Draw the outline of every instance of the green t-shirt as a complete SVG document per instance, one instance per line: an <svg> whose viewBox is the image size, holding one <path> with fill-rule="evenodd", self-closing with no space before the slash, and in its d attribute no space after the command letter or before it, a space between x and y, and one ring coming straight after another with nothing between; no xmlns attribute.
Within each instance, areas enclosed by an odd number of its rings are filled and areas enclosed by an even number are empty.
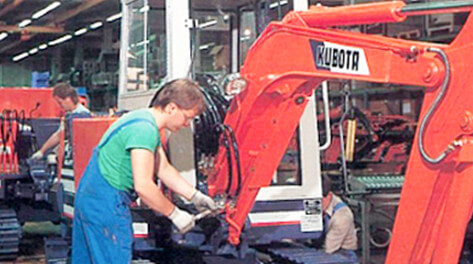
<svg viewBox="0 0 473 264"><path fill-rule="evenodd" d="M133 189L133 182L130 151L133 149L147 149L154 153L157 147L161 145L159 132L154 117L148 109L140 109L128 113L119 119L111 125L102 137L100 145L115 128L130 120L139 118L149 120L152 122L140 121L129 124L119 129L99 151L98 163L101 172L105 179L114 187L120 190L129 190Z"/></svg>

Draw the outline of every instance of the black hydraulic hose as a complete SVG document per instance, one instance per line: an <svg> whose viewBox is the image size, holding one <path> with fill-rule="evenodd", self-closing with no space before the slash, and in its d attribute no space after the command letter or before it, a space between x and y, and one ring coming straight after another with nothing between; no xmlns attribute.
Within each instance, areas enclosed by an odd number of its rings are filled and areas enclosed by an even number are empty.
<svg viewBox="0 0 473 264"><path fill-rule="evenodd" d="M3 153L6 149L6 144L5 137L6 139L5 130L5 119L3 113L0 116L0 131L1 141L3 146L2 151ZM2 155L1 155L2 157L4 156Z"/></svg>
<svg viewBox="0 0 473 264"><path fill-rule="evenodd" d="M235 196L238 196L240 192L241 188L241 183L242 179L241 172L241 166L239 152L238 145L235 137L233 131L230 126L229 126L225 124L223 126L230 136L233 149L233 153L235 158L235 161L237 169L237 188Z"/></svg>
<svg viewBox="0 0 473 264"><path fill-rule="evenodd" d="M418 147L420 151L421 156L428 162L433 164L437 164L444 160L450 151L448 146L441 154L436 157L433 157L428 154L424 147L424 138L425 130L427 126L430 121L433 114L436 110L443 98L448 88L449 83L450 79L450 64L448 58L446 54L443 50L438 48L431 47L426 50L438 54L443 61L445 65L445 76L440 89L441 89L434 101L423 118L420 124L418 135Z"/></svg>
<svg viewBox="0 0 473 264"><path fill-rule="evenodd" d="M228 144L228 140L226 135L225 133L225 129L224 125L220 124L218 124L218 128L223 134L222 143L224 146L226 150L228 166L228 183L226 188L225 193L229 194L230 192L230 190L233 184L233 165L232 161L230 145Z"/></svg>
<svg viewBox="0 0 473 264"><path fill-rule="evenodd" d="M11 150L11 154L14 156L17 153L18 149L17 147L19 147L17 140L19 139L19 127L20 129L19 122L19 115L17 110L15 108L11 113L11 126L13 126L14 122L12 121L16 121L16 133L13 143L13 150ZM13 134L13 130L12 133ZM13 135L11 136L13 137Z"/></svg>
<svg viewBox="0 0 473 264"><path fill-rule="evenodd" d="M41 104L40 102L37 102L35 107L31 110L30 111L29 113L30 117L31 119L32 117L33 112L37 110Z"/></svg>

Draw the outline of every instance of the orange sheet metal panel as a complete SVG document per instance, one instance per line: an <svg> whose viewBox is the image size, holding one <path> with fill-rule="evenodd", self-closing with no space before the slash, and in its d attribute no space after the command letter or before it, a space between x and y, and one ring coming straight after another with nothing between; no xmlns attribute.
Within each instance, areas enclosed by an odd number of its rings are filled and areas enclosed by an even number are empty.
<svg viewBox="0 0 473 264"><path fill-rule="evenodd" d="M77 188L80 179L87 166L93 150L100 140L103 134L106 130L117 118L113 117L107 117L105 118L91 118L79 119L73 120L73 150L75 187Z"/></svg>
<svg viewBox="0 0 473 264"><path fill-rule="evenodd" d="M52 95L52 88L32 88L2 87L0 90L0 111L5 109L21 111L24 110L27 118L51 118L60 116L61 110Z"/></svg>

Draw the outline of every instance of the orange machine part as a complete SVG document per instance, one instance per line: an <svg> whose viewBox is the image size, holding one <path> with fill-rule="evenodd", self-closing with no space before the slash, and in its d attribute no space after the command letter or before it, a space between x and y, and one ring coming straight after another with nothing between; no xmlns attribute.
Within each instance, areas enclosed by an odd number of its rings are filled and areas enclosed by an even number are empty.
<svg viewBox="0 0 473 264"><path fill-rule="evenodd" d="M81 177L87 166L93 150L96 147L104 133L108 128L117 118L111 117L104 118L92 118L74 119L72 123L72 128L73 132L72 136L73 146L74 172L74 177L75 187L77 188Z"/></svg>
<svg viewBox="0 0 473 264"><path fill-rule="evenodd" d="M447 90L427 124L423 138L425 151L432 157L436 157L450 146L452 150L447 158L435 164L429 163L422 157L418 147L419 130L415 138L406 174L390 247L386 263L456 263L460 253L464 234L473 206L473 181L471 175L473 158L468 155L472 152L470 131L465 131L465 113L472 112L473 95L471 88L473 77L469 63L473 60L473 18L471 14L457 38L449 45L404 40L325 28L341 19L349 25L356 21L360 23L387 22L385 15L361 12L358 5L337 8L338 17L334 20L332 8L315 8L305 12L297 12L297 19L284 18L281 22L271 22L248 52L240 74L248 82L247 89L233 99L224 123L233 129L239 148L242 176L241 193L236 192L236 183L231 186L229 195L235 199L235 203L227 207L226 218L229 223L229 242L235 245L239 244L240 234L260 188L269 185L274 171L280 161L312 92L322 81L333 78L426 87L424 101L419 120L423 120L441 90L442 84L449 75ZM360 49L366 57L367 69L364 74L332 70L331 63L320 66L317 61L328 58L319 56L315 52L330 46L334 49ZM228 182L228 171L236 169L228 167L225 148L221 147L215 161L216 173L208 177L208 188L211 195L225 194ZM393 0L390 4L365 4L363 8L384 8L383 14L392 13L392 5L402 8L403 2ZM315 21L314 12L326 19L326 23ZM432 52L431 47L446 53L447 61L438 53ZM373 17L373 19L356 16L352 19L351 12ZM341 58L328 55L335 61Z"/></svg>
<svg viewBox="0 0 473 264"><path fill-rule="evenodd" d="M0 90L0 112L4 109L16 110L19 111L24 110L27 118L56 118L60 116L61 109L53 98L51 88L34 88L2 87Z"/></svg>

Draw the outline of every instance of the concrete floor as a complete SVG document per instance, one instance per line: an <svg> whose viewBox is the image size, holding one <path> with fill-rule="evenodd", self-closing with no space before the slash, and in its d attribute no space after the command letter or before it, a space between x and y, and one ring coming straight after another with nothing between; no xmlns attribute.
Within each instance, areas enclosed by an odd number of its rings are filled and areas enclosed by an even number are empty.
<svg viewBox="0 0 473 264"><path fill-rule="evenodd" d="M0 263L5 264L45 264L44 245L44 238L48 236L59 236L60 232L60 227L49 222L40 222L38 223L26 223L23 227L23 236L20 245L19 253L19 257L14 261L0 261Z"/></svg>
<svg viewBox="0 0 473 264"><path fill-rule="evenodd" d="M26 223L23 227L23 235L20 247L19 257L14 261L0 261L1 264L45 264L44 245L44 238L52 236L60 236L60 227L49 222L41 222L39 223ZM371 264L380 264L384 263L385 254L385 250L373 250L371 257ZM134 263L161 263L156 261L148 262L146 259L141 261L134 261Z"/></svg>

